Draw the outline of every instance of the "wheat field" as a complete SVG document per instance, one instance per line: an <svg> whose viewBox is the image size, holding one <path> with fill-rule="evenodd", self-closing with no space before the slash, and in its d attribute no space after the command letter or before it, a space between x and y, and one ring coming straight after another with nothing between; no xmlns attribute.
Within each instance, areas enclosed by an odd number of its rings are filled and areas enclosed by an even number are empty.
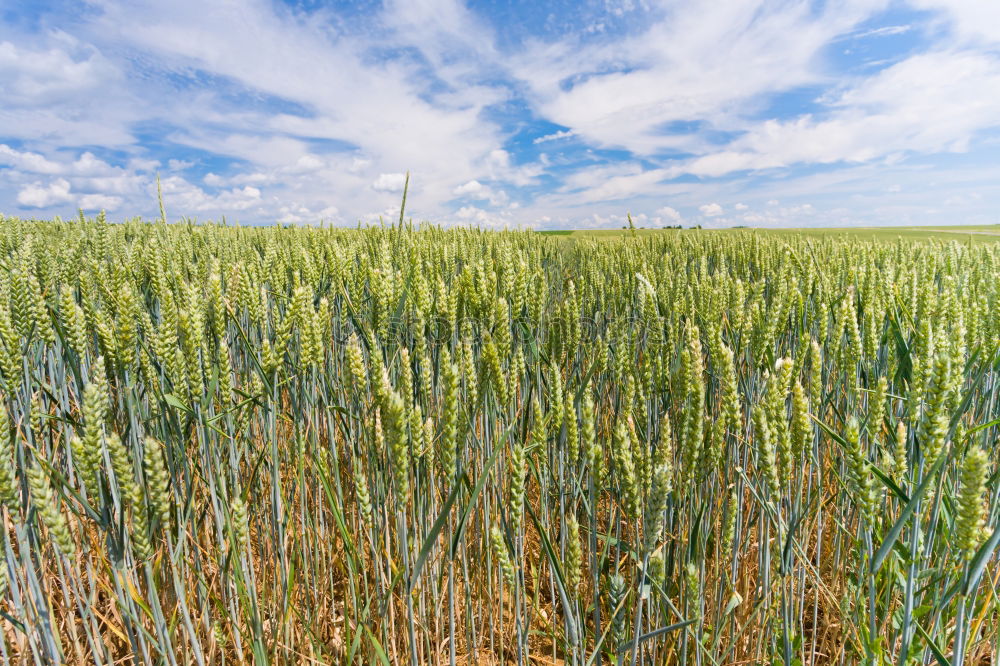
<svg viewBox="0 0 1000 666"><path fill-rule="evenodd" d="M646 665L995 664L1000 655L998 435L1000 416L1000 244L697 232L572 241L538 234L397 225L349 230L125 222L80 217L74 221L0 219L0 508L0 658L4 664L642 664Z"/></svg>

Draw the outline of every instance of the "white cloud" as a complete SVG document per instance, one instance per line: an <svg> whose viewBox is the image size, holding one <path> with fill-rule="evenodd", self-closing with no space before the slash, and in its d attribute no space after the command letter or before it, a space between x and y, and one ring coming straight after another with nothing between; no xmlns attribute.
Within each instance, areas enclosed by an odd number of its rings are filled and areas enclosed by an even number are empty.
<svg viewBox="0 0 1000 666"><path fill-rule="evenodd" d="M394 37L401 42L418 49L430 60L449 82L455 82L467 75L477 59L496 57L492 29L480 20L474 12L461 0L386 0L382 18L388 28L394 31Z"/></svg>
<svg viewBox="0 0 1000 666"><path fill-rule="evenodd" d="M348 168L348 171L353 174L362 172L368 168L372 163L371 159L366 159L355 157Z"/></svg>
<svg viewBox="0 0 1000 666"><path fill-rule="evenodd" d="M772 207L764 211L744 212L731 220L732 223L760 227L807 227L815 225L814 219L817 213L816 209L808 203L777 207ZM829 225L836 224L835 220L828 216L819 223Z"/></svg>
<svg viewBox="0 0 1000 666"><path fill-rule="evenodd" d="M621 147L643 155L691 143L688 138L667 135L662 128L670 122L704 119L723 125L728 124L742 104L755 103L760 96L818 82L827 77L819 65L822 49L835 37L854 28L887 3L877 0L828 3L822 10L803 0L779 3L764 1L724 0L707 13L696 3L676 3L663 10L662 20L652 21L646 30L630 36L628 49L623 51L615 40L598 47L581 48L577 39L569 38L553 43L535 43L513 62L514 71L528 84L532 100L542 115L600 147Z"/></svg>
<svg viewBox="0 0 1000 666"><path fill-rule="evenodd" d="M564 131L559 131L538 137L533 140L533 144L538 144L557 140L572 137L575 133L569 129Z"/></svg>
<svg viewBox="0 0 1000 666"><path fill-rule="evenodd" d="M403 192L406 181L406 174L402 173L384 173L379 175L377 179L372 183L371 188L379 192Z"/></svg>
<svg viewBox="0 0 1000 666"><path fill-rule="evenodd" d="M480 193L484 188L480 182L476 180L471 180L457 187L453 190L453 194L460 196Z"/></svg>
<svg viewBox="0 0 1000 666"><path fill-rule="evenodd" d="M334 30L327 21L333 14L291 11L262 0L206 8L200 1L186 0L164 4L149 0L125 4L94 0L93 9L66 27L94 42L89 45L67 35L37 34L23 45L4 42L0 51L1 127L15 129L12 138L42 142L59 148L93 144L136 153L135 127L152 125L169 128L164 141L249 163L249 172L267 174L269 191L286 203L293 196L312 210L322 210L332 201L350 216L393 203L400 191L398 183L378 178L408 168L420 186L419 206L428 213L442 213L458 178L498 181L509 177L524 185L540 171L501 158L503 138L496 123L486 120L481 110L510 96L505 85L481 83L480 68L501 61L492 46L492 31L459 1L427 0L411 3L390 3L369 18L380 34L379 43L420 49L431 65L402 50L392 58L372 57L372 38L365 29ZM213 87L199 85L204 76L227 81L227 86L264 102L237 106ZM212 187L259 184L216 169ZM272 112L267 107L275 99L305 108L305 113ZM178 96L174 81L190 76L197 86ZM142 155L132 155L136 169L152 170L159 166ZM277 216L283 203L268 199L265 210ZM51 104L61 94L74 99L72 104ZM23 109L11 103L13 90L26 105ZM170 170L183 170L178 162Z"/></svg>
<svg viewBox="0 0 1000 666"><path fill-rule="evenodd" d="M21 188L17 195L17 202L25 207L44 208L71 201L70 184L65 178L59 178L45 186L40 183L34 183Z"/></svg>
<svg viewBox="0 0 1000 666"><path fill-rule="evenodd" d="M126 82L119 68L95 46L84 43L63 31L54 30L41 35L31 35L24 40L27 46L10 41L0 41L0 90L4 90L4 101L0 109L0 124L6 137L43 142L59 147L90 145L115 146L130 144L132 140L130 125L137 120L135 100L125 87Z"/></svg>
<svg viewBox="0 0 1000 666"><path fill-rule="evenodd" d="M271 175L261 172L241 173L237 173L227 177L222 177L209 171L202 179L205 184L211 187L217 187L237 185L259 185L276 182L278 175ZM291 173L295 173L295 169L290 169L285 172Z"/></svg>
<svg viewBox="0 0 1000 666"><path fill-rule="evenodd" d="M488 201L493 206L505 206L509 201L509 197L504 190L499 190L483 184L476 180L471 180L453 189L452 192L456 197ZM515 203L513 207L517 207Z"/></svg>
<svg viewBox="0 0 1000 666"><path fill-rule="evenodd" d="M37 153L18 151L5 144L0 144L0 165L13 167L19 170L31 173L53 175L62 173L63 167L57 163L52 161Z"/></svg>
<svg viewBox="0 0 1000 666"><path fill-rule="evenodd" d="M724 213L722 206L717 203L712 203L699 206L699 210L705 217L716 217L721 215Z"/></svg>
<svg viewBox="0 0 1000 666"><path fill-rule="evenodd" d="M298 158L292 170L298 173L310 172L315 171L325 166L324 161L315 155L307 154L308 155L303 155Z"/></svg>
<svg viewBox="0 0 1000 666"><path fill-rule="evenodd" d="M84 152L72 165L67 171L73 175L95 177L120 175L124 172L119 168L113 166L104 161L97 158L90 152Z"/></svg>
<svg viewBox="0 0 1000 666"><path fill-rule="evenodd" d="M123 202L122 197L116 196L109 196L101 194L88 194L81 197L78 202L78 206L85 211L105 210L109 212L113 212L119 209Z"/></svg>
<svg viewBox="0 0 1000 666"><path fill-rule="evenodd" d="M498 218L484 210L474 206L463 206L455 214L458 219L467 223L474 223L478 225L493 226L497 226Z"/></svg>
<svg viewBox="0 0 1000 666"><path fill-rule="evenodd" d="M259 205L262 197L260 189L249 185L222 191L215 195L208 194L201 188L178 176L172 176L161 180L161 185L164 199L167 204L168 212L173 211L179 215L197 212L230 212L245 211ZM155 185L151 185L152 190L151 194L155 197Z"/></svg>
<svg viewBox="0 0 1000 666"><path fill-rule="evenodd" d="M276 221L282 224L293 224L297 225L326 223L338 220L339 210L334 206L328 206L318 211L314 211L303 205L293 204L289 206L282 206L279 210L279 216Z"/></svg>
<svg viewBox="0 0 1000 666"><path fill-rule="evenodd" d="M620 163L603 166L587 167L568 174L564 179L564 185L560 190L563 194L551 198L552 203L560 202L564 205L579 205L598 202L618 201L642 194L655 193L659 183L680 174L680 170L676 167L660 169L645 169L639 163Z"/></svg>
<svg viewBox="0 0 1000 666"><path fill-rule="evenodd" d="M790 121L768 120L735 141L725 150L698 158L687 165L687 171L696 175L717 176L740 170L782 167L803 163L865 162L881 158L898 158L902 152L964 152L977 132L1000 126L1000 59L983 54L937 52L913 56L855 84L829 100L833 112L821 120L806 114Z"/></svg>
<svg viewBox="0 0 1000 666"><path fill-rule="evenodd" d="M157 160L138 157L133 157L128 160L127 164L127 168L132 171L143 172L151 172L157 169L162 164Z"/></svg>
<svg viewBox="0 0 1000 666"><path fill-rule="evenodd" d="M16 150L5 144L0 144L0 165L12 167L20 172L45 175L61 175L87 177L93 178L119 176L123 175L125 171L97 158L91 152L84 152L74 162L56 161L34 152Z"/></svg>
<svg viewBox="0 0 1000 666"><path fill-rule="evenodd" d="M1000 43L1000 3L984 0L910 0L911 4L919 8L938 11L949 24L957 36L963 39L990 44Z"/></svg>
<svg viewBox="0 0 1000 666"><path fill-rule="evenodd" d="M9 41L0 42L0 86L4 91L4 102L6 106L34 106L40 103L55 104L75 101L81 94L94 91L115 75L115 68L94 49L81 46L64 34L59 48L41 49L22 48ZM71 49L79 52L75 55L70 53Z"/></svg>
<svg viewBox="0 0 1000 666"><path fill-rule="evenodd" d="M665 206L655 210L655 215L665 220L670 223L676 224L682 222L683 219L680 213L675 209L669 206Z"/></svg>
<svg viewBox="0 0 1000 666"><path fill-rule="evenodd" d="M859 39L861 38L891 36L906 33L913 29L913 25L891 25L862 31L858 33L849 36Z"/></svg>
<svg viewBox="0 0 1000 666"><path fill-rule="evenodd" d="M211 204L204 208L215 209L244 210L258 203L261 199L261 191L257 188L250 186L245 186L242 188L236 188L219 194Z"/></svg>

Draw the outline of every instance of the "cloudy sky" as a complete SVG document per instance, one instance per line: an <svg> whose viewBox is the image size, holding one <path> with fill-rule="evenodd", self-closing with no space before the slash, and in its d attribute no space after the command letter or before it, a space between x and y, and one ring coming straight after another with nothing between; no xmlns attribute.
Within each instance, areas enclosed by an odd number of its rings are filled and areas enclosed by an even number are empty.
<svg viewBox="0 0 1000 666"><path fill-rule="evenodd" d="M397 216L405 172L412 174L407 213L432 222L551 228L617 227L629 211L639 225L780 226L1000 223L1000 3L993 0L664 0L474 0L400 0L341 2L310 0L0 0L0 213L28 218L107 210L110 219L157 215L155 178L159 175L169 216L256 223L345 224Z"/></svg>

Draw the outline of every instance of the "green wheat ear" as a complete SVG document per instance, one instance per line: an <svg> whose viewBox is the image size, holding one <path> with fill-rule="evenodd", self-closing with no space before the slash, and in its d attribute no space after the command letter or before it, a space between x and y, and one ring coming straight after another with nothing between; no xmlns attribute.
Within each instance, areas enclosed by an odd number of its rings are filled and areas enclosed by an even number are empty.
<svg viewBox="0 0 1000 666"><path fill-rule="evenodd" d="M18 498L18 488L17 475L13 464L14 454L13 439L6 404L6 396L0 391L0 504L5 505L12 514L20 508L20 502Z"/></svg>
<svg viewBox="0 0 1000 666"><path fill-rule="evenodd" d="M759 465L762 476L769 493L770 500L775 503L779 502L781 497L781 486L772 433L764 408L759 406L753 409L753 419L754 431L757 444Z"/></svg>
<svg viewBox="0 0 1000 666"><path fill-rule="evenodd" d="M568 590L574 594L578 591L582 580L583 571L583 551L581 546L579 525L575 516L571 514L565 518L566 540L566 556L565 567Z"/></svg>
<svg viewBox="0 0 1000 666"><path fill-rule="evenodd" d="M491 545L504 579L509 586L513 587L516 583L516 571L507 548L503 535L498 527L492 527L490 534L490 539Z"/></svg>
<svg viewBox="0 0 1000 666"><path fill-rule="evenodd" d="M955 546L965 559L971 559L982 538L982 529L985 524L984 500L986 493L986 485L989 473L989 463L985 450L973 444L967 453L961 469L961 484L956 503L955 534Z"/></svg>
<svg viewBox="0 0 1000 666"><path fill-rule="evenodd" d="M907 429L906 424L901 420L897 422L895 433L895 440L892 451L892 465L891 470L895 479L901 482L907 480L909 473L908 456Z"/></svg>
<svg viewBox="0 0 1000 666"><path fill-rule="evenodd" d="M671 438L671 429L668 417L665 412L660 421L660 440L653 454L653 463L651 488L646 501L646 520L644 538L644 552L648 553L654 550L659 540L663 528L668 496L672 489L673 477L673 454Z"/></svg>
<svg viewBox="0 0 1000 666"><path fill-rule="evenodd" d="M147 437L145 441L143 461L143 466L146 482L146 490L154 517L162 527L168 527L170 523L171 499L170 478L165 459L163 444L151 437Z"/></svg>
<svg viewBox="0 0 1000 666"><path fill-rule="evenodd" d="M368 487L366 475L361 465L356 464L353 476L355 491L362 520L366 527L371 528L373 524L373 510L371 498Z"/></svg>
<svg viewBox="0 0 1000 666"><path fill-rule="evenodd" d="M445 479L451 481L455 476L457 468L458 448L458 438L461 380L459 369L452 362L447 347L442 347L440 354L440 382L442 393L442 404L440 422L439 453L438 459Z"/></svg>
<svg viewBox="0 0 1000 666"><path fill-rule="evenodd" d="M874 518L875 500L875 491L873 477L869 462L861 446L857 419L852 416L847 425L845 433L847 461L850 469L850 479L856 502L865 520L870 524Z"/></svg>
<svg viewBox="0 0 1000 666"><path fill-rule="evenodd" d="M110 398L105 374L103 357L97 357L91 367L93 374L91 382L84 388L82 410L84 429L82 437L72 441L76 460L81 472L88 497L95 503L100 495L98 475L103 453L104 426L110 409Z"/></svg>
<svg viewBox="0 0 1000 666"><path fill-rule="evenodd" d="M75 553L75 545L66 519L60 510L58 502L47 475L40 461L36 459L33 465L27 468L26 475L31 495L32 505L46 528L52 541L63 555L70 557Z"/></svg>
<svg viewBox="0 0 1000 666"><path fill-rule="evenodd" d="M507 505L510 528L514 534L518 534L524 513L524 506L526 486L527 465L525 447L523 441L518 441L511 447L509 462L509 476L508 501ZM532 436L532 444L536 442L536 438L544 438L544 419L537 401L532 404L535 421Z"/></svg>
<svg viewBox="0 0 1000 666"><path fill-rule="evenodd" d="M245 553L249 544L249 514L247 505L240 493L233 493L230 503L230 516L233 542L232 546L237 553Z"/></svg>

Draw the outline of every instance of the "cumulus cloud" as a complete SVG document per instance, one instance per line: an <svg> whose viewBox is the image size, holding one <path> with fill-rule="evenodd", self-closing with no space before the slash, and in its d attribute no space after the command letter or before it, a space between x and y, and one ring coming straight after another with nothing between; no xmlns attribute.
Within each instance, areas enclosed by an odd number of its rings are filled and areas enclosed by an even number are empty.
<svg viewBox="0 0 1000 666"><path fill-rule="evenodd" d="M509 197L504 190L499 190L483 184L476 180L471 180L453 189L452 193L455 197L472 199L479 201L488 201L493 207L499 207L507 205L509 201ZM516 207L517 203L512 205Z"/></svg>
<svg viewBox="0 0 1000 666"><path fill-rule="evenodd" d="M724 211L721 205L717 203L710 203L699 206L699 210L705 217L716 217L722 215Z"/></svg>
<svg viewBox="0 0 1000 666"><path fill-rule="evenodd" d="M63 167L59 164L52 161L37 153L16 150L5 144L0 144L0 165L9 166L29 173L54 175L63 172Z"/></svg>
<svg viewBox="0 0 1000 666"><path fill-rule="evenodd" d="M292 168L292 171L297 173L312 172L322 168L325 164L323 160L316 156L311 154L307 154L299 157Z"/></svg>
<svg viewBox="0 0 1000 666"><path fill-rule="evenodd" d="M89 151L83 153L69 168L68 172L74 175L92 177L103 177L117 175L124 173L122 169L113 166L103 160L97 158Z"/></svg>
<svg viewBox="0 0 1000 666"><path fill-rule="evenodd" d="M127 81L118 65L95 45L61 30L53 30L47 33L14 37L16 31L6 31L7 41L0 41L0 90L4 90L4 103L0 111L0 121L5 137L36 141L59 147L91 145L114 146L125 145L133 141L130 125L139 119L132 94L126 88Z"/></svg>
<svg viewBox="0 0 1000 666"><path fill-rule="evenodd" d="M46 175L59 175L105 181L126 175L126 170L111 165L104 161L97 158L90 152L85 152L73 161L58 161L52 160L40 154L28 151L18 151L5 144L0 144L0 166L10 167L19 173Z"/></svg>
<svg viewBox="0 0 1000 666"><path fill-rule="evenodd" d="M406 174L402 173L384 173L379 175L377 179L372 183L371 188L379 192L403 192L406 181Z"/></svg>
<svg viewBox="0 0 1000 666"><path fill-rule="evenodd" d="M528 224L519 224L512 217L509 210L499 211L491 211L475 206L461 206L454 214L454 218L444 220L452 224L467 225L472 225L495 228L505 228L521 226L534 227L539 223L535 221Z"/></svg>
<svg viewBox="0 0 1000 666"><path fill-rule="evenodd" d="M453 189L453 194L460 196L480 193L484 189L483 185L476 180L471 180Z"/></svg>
<svg viewBox="0 0 1000 666"><path fill-rule="evenodd" d="M78 206L85 211L92 211L105 210L109 212L117 211L121 206L123 202L122 197L116 196L110 196L102 194L88 194L81 197L78 201Z"/></svg>
<svg viewBox="0 0 1000 666"><path fill-rule="evenodd" d="M485 210L472 206L463 206L456 213L457 218L466 222L473 222L479 224L491 224L493 218Z"/></svg>
<svg viewBox="0 0 1000 666"><path fill-rule="evenodd" d="M786 206L772 207L762 211L743 212L733 220L744 225L763 227L808 227L814 225L814 218L817 212L811 203L803 203ZM828 217L821 222L829 225L838 223L833 217Z"/></svg>
<svg viewBox="0 0 1000 666"><path fill-rule="evenodd" d="M45 186L37 182L21 188L17 195L17 202L23 206L33 208L44 208L71 201L73 197L70 192L71 187L69 182L63 178L59 178Z"/></svg>
<svg viewBox="0 0 1000 666"><path fill-rule="evenodd" d="M161 166L160 161L153 159L142 157L133 157L128 160L126 165L128 169L137 172L152 172Z"/></svg>
<svg viewBox="0 0 1000 666"><path fill-rule="evenodd" d="M665 223L669 223L676 224L681 222L683 218L677 210L669 206L665 206L655 210L655 215L666 221Z"/></svg>
<svg viewBox="0 0 1000 666"><path fill-rule="evenodd" d="M261 189L248 185L241 188L232 188L213 195L206 192L201 188L178 176L173 176L161 180L161 186L164 198L169 200L172 208L183 214L190 212L232 212L248 210L261 202Z"/></svg>
<svg viewBox="0 0 1000 666"><path fill-rule="evenodd" d="M313 224L313 225L331 221L337 218L339 211L335 206L329 206L318 211L314 211L303 205L294 204L290 206L282 206L279 211L279 216L277 220L280 224L292 224L296 225Z"/></svg>
<svg viewBox="0 0 1000 666"><path fill-rule="evenodd" d="M4 105L21 105L34 106L42 102L52 104L76 100L81 93L91 92L116 75L115 67L95 49L78 44L67 36L63 38L61 46L45 49L18 46L10 41L0 42L0 87L4 88Z"/></svg>

